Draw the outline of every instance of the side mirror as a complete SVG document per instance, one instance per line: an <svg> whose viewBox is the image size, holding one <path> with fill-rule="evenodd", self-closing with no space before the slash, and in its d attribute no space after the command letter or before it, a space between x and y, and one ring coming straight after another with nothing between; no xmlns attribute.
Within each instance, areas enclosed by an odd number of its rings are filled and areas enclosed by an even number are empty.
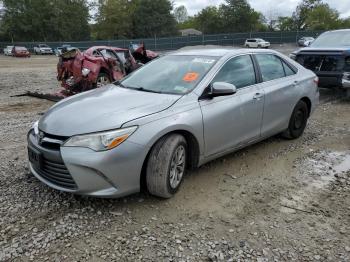
<svg viewBox="0 0 350 262"><path fill-rule="evenodd" d="M211 97L227 96L235 94L237 91L237 89L235 85L229 83L221 82L216 82L212 84L211 83L209 94L207 94Z"/></svg>

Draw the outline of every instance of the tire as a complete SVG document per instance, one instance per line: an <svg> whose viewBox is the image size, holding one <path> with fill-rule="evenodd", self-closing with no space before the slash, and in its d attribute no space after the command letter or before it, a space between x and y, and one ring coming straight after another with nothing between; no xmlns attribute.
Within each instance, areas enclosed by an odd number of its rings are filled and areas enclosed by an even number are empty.
<svg viewBox="0 0 350 262"><path fill-rule="evenodd" d="M288 129L281 135L285 138L290 139L295 139L299 138L303 134L307 124L309 113L309 111L306 103L305 102L300 100L295 107L293 111L292 115L290 119Z"/></svg>
<svg viewBox="0 0 350 262"><path fill-rule="evenodd" d="M147 188L150 194L163 198L170 198L180 189L186 169L187 159L187 143L184 137L178 134L171 134L161 139L156 143L151 152L148 160L146 172L146 178Z"/></svg>
<svg viewBox="0 0 350 262"><path fill-rule="evenodd" d="M106 73L100 72L96 80L95 87L98 88L99 88L110 83L111 83L111 81L109 77Z"/></svg>

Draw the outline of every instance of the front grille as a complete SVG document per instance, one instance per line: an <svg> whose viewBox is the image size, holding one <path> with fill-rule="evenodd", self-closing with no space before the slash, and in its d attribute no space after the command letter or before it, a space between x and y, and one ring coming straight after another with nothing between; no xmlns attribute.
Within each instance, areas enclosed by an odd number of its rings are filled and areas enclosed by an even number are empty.
<svg viewBox="0 0 350 262"><path fill-rule="evenodd" d="M72 190L77 189L77 185L70 174L63 161L61 156L60 149L61 146L69 137L57 136L49 134L39 131L39 138L36 138L32 130L29 134L29 152L33 152L32 153L37 156L32 160L32 166L39 176L46 180L54 185L64 188ZM38 142L38 146L34 145Z"/></svg>
<svg viewBox="0 0 350 262"><path fill-rule="evenodd" d="M46 159L43 155L43 157L42 162L40 168L35 168L35 170L39 175L53 184L63 188L72 189L72 190L77 188L76 184L73 179L63 162L54 161Z"/></svg>
<svg viewBox="0 0 350 262"><path fill-rule="evenodd" d="M41 134L40 145L45 148L53 150L60 150L60 148L69 137L59 136L48 134L49 133L40 132Z"/></svg>

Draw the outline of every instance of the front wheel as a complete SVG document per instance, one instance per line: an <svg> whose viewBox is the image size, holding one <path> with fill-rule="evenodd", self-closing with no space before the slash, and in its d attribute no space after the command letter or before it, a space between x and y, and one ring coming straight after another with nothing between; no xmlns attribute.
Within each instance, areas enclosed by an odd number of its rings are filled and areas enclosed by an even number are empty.
<svg viewBox="0 0 350 262"><path fill-rule="evenodd" d="M290 139L296 139L300 137L303 133L306 127L308 119L309 113L309 111L307 105L304 101L299 101L295 107L293 111L292 115L290 119L288 129L282 134L285 138Z"/></svg>
<svg viewBox="0 0 350 262"><path fill-rule="evenodd" d="M101 87L111 83L111 81L109 77L106 73L100 73L97 78L96 83L96 88L100 88Z"/></svg>
<svg viewBox="0 0 350 262"><path fill-rule="evenodd" d="M148 191L153 195L164 198L171 198L178 190L183 180L186 168L187 152L187 143L184 137L178 134L172 134L161 139L156 143L151 152L148 160L146 174L146 179Z"/></svg>

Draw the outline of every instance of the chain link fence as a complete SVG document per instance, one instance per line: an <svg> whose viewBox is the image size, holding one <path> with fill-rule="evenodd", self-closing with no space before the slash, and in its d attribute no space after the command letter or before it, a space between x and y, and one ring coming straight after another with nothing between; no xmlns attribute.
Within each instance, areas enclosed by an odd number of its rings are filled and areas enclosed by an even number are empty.
<svg viewBox="0 0 350 262"><path fill-rule="evenodd" d="M64 44L68 44L83 50L93 46L114 46L122 48L128 48L131 43L139 43L144 42L147 48L148 49L157 51L168 50L175 50L186 46L205 45L237 46L242 46L247 38L261 38L274 44L297 43L297 40L304 36L316 37L322 33L322 31L297 31L293 32L289 31L282 31L278 32L258 32L236 33L222 34L210 35L188 36L161 38L153 37L155 38L149 38L114 40L90 41L66 42L59 41L57 42L0 42L0 49L2 49L9 45L25 46L31 51L33 51L34 46L38 44L48 44L51 48L56 48Z"/></svg>

